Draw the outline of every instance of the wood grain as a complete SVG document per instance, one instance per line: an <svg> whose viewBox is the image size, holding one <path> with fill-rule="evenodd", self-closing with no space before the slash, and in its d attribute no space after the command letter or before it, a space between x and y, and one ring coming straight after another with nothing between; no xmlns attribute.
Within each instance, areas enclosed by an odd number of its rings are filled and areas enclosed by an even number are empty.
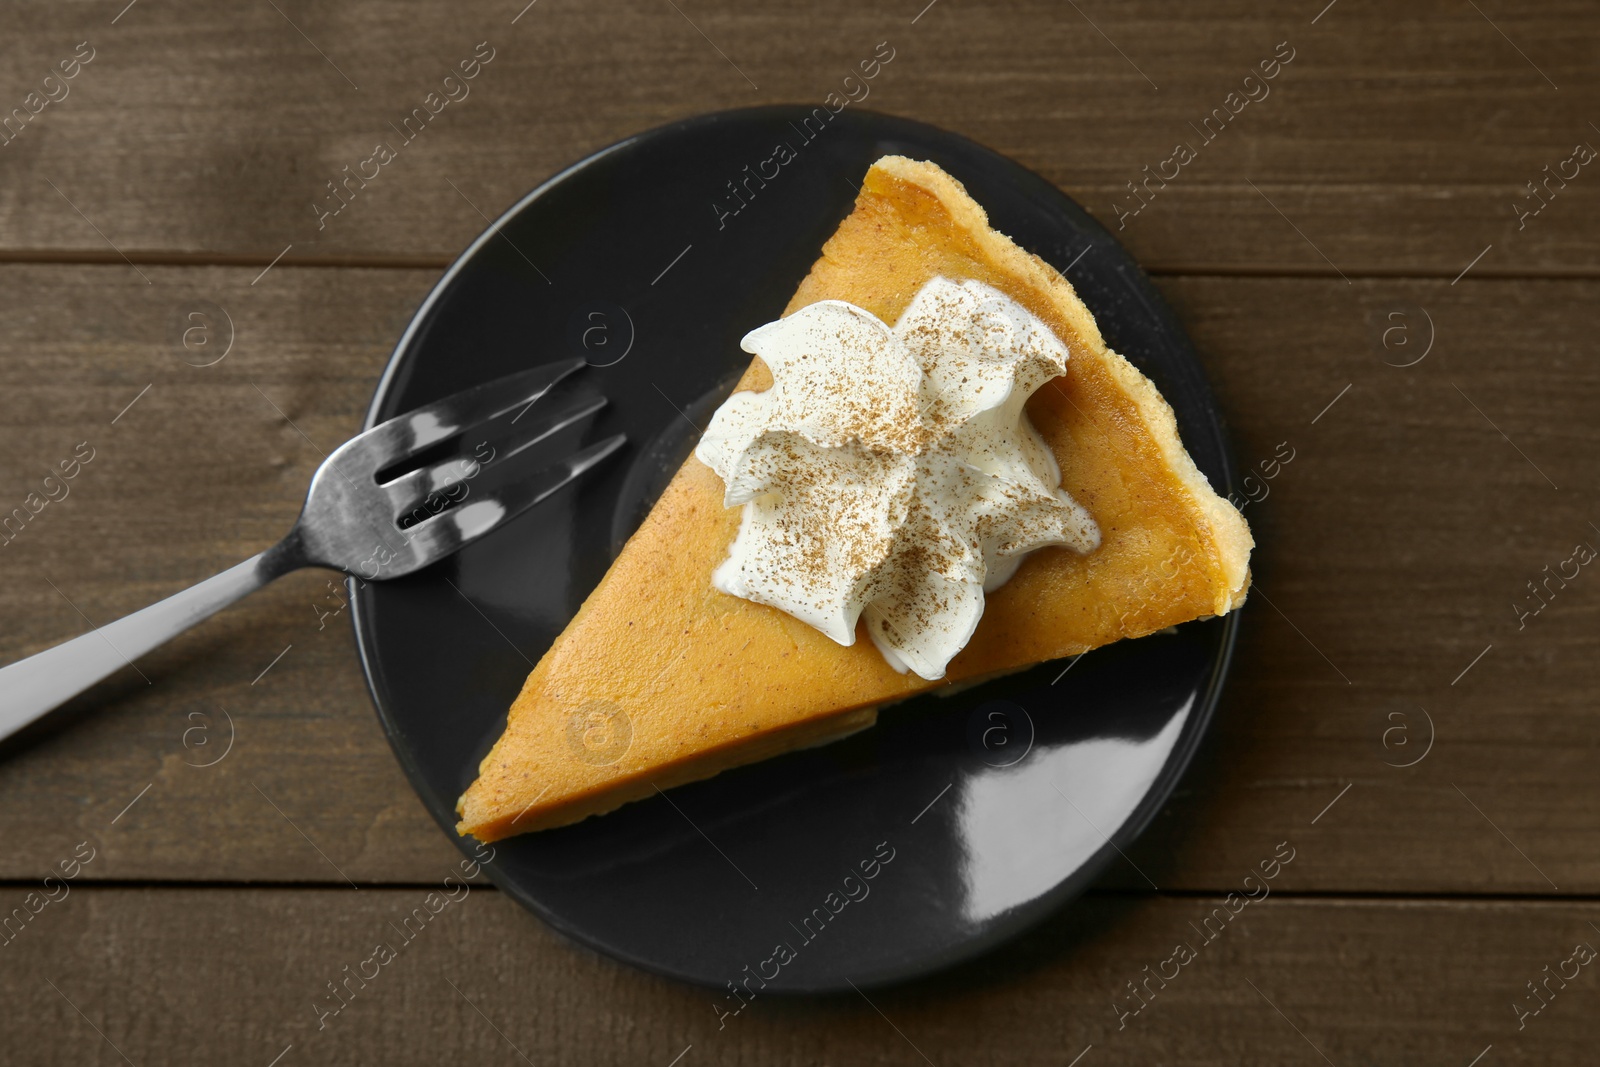
<svg viewBox="0 0 1600 1067"><path fill-rule="evenodd" d="M807 1063L1005 1064L1572 1063L1592 1059L1594 967L1516 1010L1581 941L1598 946L1600 801L1594 707L1600 577L1548 580L1580 541L1600 547L1600 386L1593 339L1600 327L1600 184L1588 167L1530 193L1582 143L1600 145L1594 9L1575 0L1163 4L1150 0L911 0L889 4L625 0L74 3L7 4L0 63L0 519L41 500L58 465L92 447L60 498L0 535L0 662L24 655L169 594L270 544L288 527L320 456L355 429L391 346L442 267L509 203L574 160L643 129L720 108L823 100L883 40L896 50L859 104L957 130L1037 170L1103 220L1154 274L1197 343L1252 482L1256 580L1227 694L1203 751L1172 801L1101 887L1018 942L954 972L901 989L803 1002L762 998L718 1029L719 994L658 980L566 943L505 897L478 884L320 1030L315 1002L433 887L456 856L403 779L372 715L347 626L319 572L293 575L140 662L0 752L0 918L23 907L81 841L97 850L63 899L0 935L0 1060L34 1063ZM320 227L314 203L484 41L495 58L347 207ZM1249 906L1135 1016L1130 994L1280 840L1298 850L1268 900ZM1193 129L1284 42L1295 58L1211 140ZM1130 190L1181 141L1199 149L1135 216ZM94 53L66 88L45 80L85 40Z"/></svg>
<svg viewBox="0 0 1600 1067"><path fill-rule="evenodd" d="M1245 509L1257 535L1256 579L1232 679L1210 741L1182 789L1130 857L1164 888L1227 889L1270 841L1316 835L1285 886L1316 891L1584 893L1600 892L1600 864L1589 845L1600 830L1590 695L1600 683L1591 649L1600 587L1586 570L1520 629L1512 605L1580 540L1600 546L1592 494L1600 472L1593 412L1600 400L1587 348L1600 322L1600 284L1584 281L1463 282L1184 278L1161 282L1201 350L1245 466L1257 469L1286 443L1295 456ZM13 623L0 637L0 657L20 656L174 591L271 543L295 516L310 470L356 426L391 343L434 276L424 271L277 268L257 287L251 269L146 268L150 286L128 267L0 267L0 329L15 357L0 364L0 486L14 505L80 440L97 448L66 500L48 505L1 554L0 603ZM58 727L12 753L0 778L0 878L40 878L63 846L93 833L105 851L89 878L372 882L426 879L452 853L400 776L370 709L342 616L317 629L327 576L308 572L286 580L139 663L149 685L130 671L81 703ZM193 368L168 333L173 311L204 298L227 310L236 325L236 347L216 366ZM237 749L214 768L198 740L224 734L220 708L237 724ZM1425 749L1426 719L1431 715L1438 741L1420 764L1400 770ZM1129 868L1109 884L1144 885Z"/></svg>
<svg viewBox="0 0 1600 1067"><path fill-rule="evenodd" d="M1045 0L949 0L882 5L695 2L542 0L527 10L519 2L279 4L140 3L113 21L100 8L29 1L8 7L7 48L0 64L0 113L9 114L85 38L96 58L0 152L0 253L14 258L207 259L444 263L497 213L543 179L604 145L665 122L712 110L776 102L819 103L885 40L895 59L856 94L861 105L924 120L961 132L1042 172L1112 226L1138 203L1127 189L1186 142L1198 153L1118 234L1151 270L1455 276L1490 245L1478 275L1596 273L1597 182L1586 171L1550 186L1548 207L1520 224L1513 204L1540 205L1527 190L1583 142L1600 142L1587 106L1597 82L1590 10L1576 0L1471 4L1435 0L1398 7L1372 0L1266 7L1227 0L1175 7L1153 1L1062 5ZM495 58L339 215L320 226L314 204L345 166L366 158L480 41ZM1280 50L1294 59L1261 87L1243 81ZM1215 107L1230 120L1207 140L1198 129ZM676 205L691 220L709 209Z"/></svg>
<svg viewBox="0 0 1600 1067"><path fill-rule="evenodd" d="M420 904L429 889L79 889L49 907L0 952L8 994L0 1041L37 1064L185 1062L267 1064L288 1049L282 1063L670 1064L731 1062L763 1065L832 1063L1046 1065L1099 1064L1468 1063L1490 1046L1493 1063L1583 1063L1591 1047L1595 965L1565 964L1579 943L1597 944L1588 908L1556 903L1421 900L1410 902L1269 899L1249 906L1205 941L1194 931L1222 903L1217 899L1091 897L1025 939L951 975L905 988L806 1000L759 997L717 1027L722 994L644 975L565 943L499 893L477 889L447 907L404 944L392 925ZM340 1010L327 984L347 980L380 942L401 944L393 961L349 982ZM1520 1027L1512 1004L1537 1005L1525 983L1545 980L1545 967L1577 977L1551 980L1545 1006ZM1146 981L1146 968L1177 977L1150 980L1143 1008L1126 983ZM1196 953L1182 969L1166 964L1181 941Z"/></svg>

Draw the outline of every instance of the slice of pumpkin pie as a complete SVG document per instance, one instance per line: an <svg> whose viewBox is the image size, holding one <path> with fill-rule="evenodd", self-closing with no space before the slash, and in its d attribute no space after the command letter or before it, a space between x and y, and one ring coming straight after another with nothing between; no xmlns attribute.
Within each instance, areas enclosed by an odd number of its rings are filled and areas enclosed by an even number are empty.
<svg viewBox="0 0 1600 1067"><path fill-rule="evenodd" d="M1092 317L1060 273L995 231L962 186L934 164L889 156L870 167L857 200L779 320L750 332L743 344L755 357L736 391L607 573L526 680L501 736L458 805L460 831L485 841L577 821L667 788L871 726L878 706L939 686L1007 672L1234 609L1246 596L1251 535L1240 513L1212 489L1179 442L1172 411L1147 378L1105 345Z"/></svg>

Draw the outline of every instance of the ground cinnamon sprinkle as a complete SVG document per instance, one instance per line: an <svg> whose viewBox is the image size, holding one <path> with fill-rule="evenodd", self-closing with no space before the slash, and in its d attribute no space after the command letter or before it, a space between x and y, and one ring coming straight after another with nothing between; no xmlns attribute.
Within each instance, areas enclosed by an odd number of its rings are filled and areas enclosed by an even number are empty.
<svg viewBox="0 0 1600 1067"><path fill-rule="evenodd" d="M1065 371L1068 350L1034 315L985 284L936 278L923 287L893 329L862 309L839 301L821 301L749 334L744 347L767 363L774 385L762 393L737 393L718 410L697 454L725 480L727 506L744 505L746 513L728 559L713 576L718 589L788 611L844 644L853 644L857 617L866 613L872 638L892 665L935 679L965 642L983 609L983 590L1007 578L1022 554L1050 543L1091 551L1100 535L1086 512L1059 488L1059 471L1022 410L1033 390Z"/></svg>

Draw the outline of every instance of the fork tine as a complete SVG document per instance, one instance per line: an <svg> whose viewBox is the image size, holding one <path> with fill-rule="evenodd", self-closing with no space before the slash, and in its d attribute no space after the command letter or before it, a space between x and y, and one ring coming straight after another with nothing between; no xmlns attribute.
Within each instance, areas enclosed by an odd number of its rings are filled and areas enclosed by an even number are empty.
<svg viewBox="0 0 1600 1067"><path fill-rule="evenodd" d="M383 422L346 443L334 455L343 465L350 459L367 474L375 472L477 424L533 404L556 384L587 364L581 357L536 367L484 383Z"/></svg>
<svg viewBox="0 0 1600 1067"><path fill-rule="evenodd" d="M495 442L496 455L481 464L469 457L461 456L409 472L380 486L394 504L396 516L402 516L426 503L432 496L475 477L485 468L509 459L558 432L582 421L605 407L608 402L605 396L589 395L565 402L551 411L540 409L541 419L527 419L507 441Z"/></svg>
<svg viewBox="0 0 1600 1067"><path fill-rule="evenodd" d="M545 499L613 454L626 443L626 435L618 434L579 451L546 468L533 477L510 484L481 500L470 502L422 521L409 529L410 543L423 565L453 552L461 546L504 524Z"/></svg>

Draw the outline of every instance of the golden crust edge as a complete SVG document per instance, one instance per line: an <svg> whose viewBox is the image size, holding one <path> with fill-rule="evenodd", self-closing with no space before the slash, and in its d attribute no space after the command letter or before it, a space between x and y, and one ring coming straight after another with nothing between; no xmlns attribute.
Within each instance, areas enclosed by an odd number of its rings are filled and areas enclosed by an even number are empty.
<svg viewBox="0 0 1600 1067"><path fill-rule="evenodd" d="M1182 444L1171 407L1148 378L1119 353L1107 347L1094 319L1066 278L1039 257L1021 248L1008 236L992 228L985 209L975 201L958 180L933 163L891 154L876 161L872 168L924 188L937 197L954 219L997 263L1038 285L1075 329L1095 350L1119 385L1134 402L1161 455L1189 495L1212 547L1222 580L1214 590L1215 615L1225 614L1245 601L1250 579L1249 558L1254 545L1253 537L1240 511L1217 493Z"/></svg>
<svg viewBox="0 0 1600 1067"><path fill-rule="evenodd" d="M486 844L529 832L574 824L591 817L606 814L652 793L715 777L724 772L778 755L831 743L874 726L881 708L888 705L880 703L851 709L798 723L758 738L752 745L730 742L648 772L642 772L573 797L562 803L543 807L523 824L528 809L508 820L504 814L473 819L465 809L468 793L463 793L456 804L458 837L472 836Z"/></svg>

